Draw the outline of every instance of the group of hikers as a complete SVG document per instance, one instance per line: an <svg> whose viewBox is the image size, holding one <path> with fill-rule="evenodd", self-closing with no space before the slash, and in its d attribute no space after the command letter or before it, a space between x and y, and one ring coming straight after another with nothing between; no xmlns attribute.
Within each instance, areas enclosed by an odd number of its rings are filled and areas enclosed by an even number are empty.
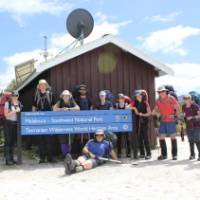
<svg viewBox="0 0 200 200"><path fill-rule="evenodd" d="M83 145L82 154L77 160L73 160L71 154L71 146L68 141L70 139L68 135L58 135L60 145L60 149L64 159L65 173L69 174L95 167L104 163L105 159L99 159L111 156L113 160L118 160L121 154L122 138L126 141L127 156L130 156L132 146L134 159L151 159L151 146L148 133L149 127L149 118L152 116L157 117L159 121L159 141L161 150L161 154L157 160L164 160L168 158L167 147L165 137L171 137L172 160L177 160L177 152L178 152L176 135L177 137L176 125L179 120L185 120L190 150L189 160L195 159L195 152L194 148L196 144L198 152L198 159L200 162L200 113L199 106L193 100L189 94L183 96L183 104L180 106L175 96L171 95L167 86L160 86L157 90L158 98L153 109L151 110L146 89L135 90L133 99L122 93L118 94L116 102L113 102L113 94L108 90L103 90L99 92L99 102L94 107L88 95L88 90L86 85L80 84L73 93L68 90L64 90L61 94L57 102L50 89L50 87L46 80L40 79L38 83L33 99L32 108L32 112L43 111L53 111L57 112L61 111L82 110L87 110L96 109L100 110L123 109L131 109L135 117L135 124L136 128L134 134L126 133L122 133L116 134L117 138L116 147L107 137L108 132L100 129L96 130L92 139L88 138L88 141ZM15 90L5 102L4 111L5 118L4 123L4 138L5 142L4 147L5 161L6 165L12 165L16 163L14 159L14 148L17 130L17 113L22 111L22 106L19 100L19 94ZM53 138L49 135L41 135L39 138L39 163L51 162L55 162L53 154L53 147L54 143Z"/></svg>

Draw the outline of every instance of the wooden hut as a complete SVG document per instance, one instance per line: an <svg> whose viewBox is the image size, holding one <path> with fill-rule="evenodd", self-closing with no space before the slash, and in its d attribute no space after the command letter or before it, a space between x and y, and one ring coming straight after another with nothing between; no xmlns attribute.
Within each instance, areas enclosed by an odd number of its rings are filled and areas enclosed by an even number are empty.
<svg viewBox="0 0 200 200"><path fill-rule="evenodd" d="M85 44L55 57L40 65L34 74L33 74L18 88L22 102L26 111L30 111L31 109L33 95L39 79L46 79L52 87L53 92L57 98L64 89L72 90L75 85L83 83L88 86L90 94L94 103L97 101L99 91L105 89L111 90L115 96L119 93L123 93L132 97L135 89L146 89L149 95L150 106L153 107L155 100L155 78L167 74L173 74L172 70L166 66L151 58L132 46L116 37L110 35L106 35L98 40ZM153 123L151 123L149 134L152 146L155 142L156 137L154 133Z"/></svg>

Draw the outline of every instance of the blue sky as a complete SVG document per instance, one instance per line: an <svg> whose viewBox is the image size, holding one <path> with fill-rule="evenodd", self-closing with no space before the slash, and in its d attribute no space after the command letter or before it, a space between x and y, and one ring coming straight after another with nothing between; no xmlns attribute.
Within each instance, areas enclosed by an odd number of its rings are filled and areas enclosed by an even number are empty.
<svg viewBox="0 0 200 200"><path fill-rule="evenodd" d="M41 63L42 59L40 55L43 46L43 35L48 35L48 45L51 58L73 40L67 33L65 24L67 15L75 8L84 8L89 10L95 18L95 27L91 36L87 41L96 39L102 35L108 33L114 34L127 41L134 46L142 50L154 58L174 69L175 73L174 77L168 76L157 79L157 84L168 83L174 84L176 89L181 92L185 92L191 89L200 90L199 84L200 72L200 55L199 51L200 37L200 14L199 10L200 6L200 1L196 0L150 0L125 0L121 1L111 0L42 0L9 0L9 4L7 0L0 0L0 18L1 22L0 53L0 88L4 88L14 76L14 65L27 60L33 57L37 58Z"/></svg>

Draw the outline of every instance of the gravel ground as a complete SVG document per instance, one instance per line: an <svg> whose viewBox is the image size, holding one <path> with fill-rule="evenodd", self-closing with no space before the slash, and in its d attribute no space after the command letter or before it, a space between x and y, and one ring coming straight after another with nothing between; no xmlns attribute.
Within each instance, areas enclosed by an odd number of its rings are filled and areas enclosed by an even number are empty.
<svg viewBox="0 0 200 200"><path fill-rule="evenodd" d="M194 200L200 199L200 162L195 160L191 161L188 160L189 154L187 141L183 142L179 139L178 143L179 147L179 157L178 161L172 161L170 157L165 161L157 161L156 158L159 154L159 150L153 150L153 159L150 161L139 161L138 165L132 165L132 161L124 158L125 164L107 164L101 167L88 171L69 176L64 176L64 169L61 162L54 164L44 164L40 165L33 161L25 159L24 164L20 166L6 167L1 160L0 167L0 200L37 200L60 200L64 199L87 200L142 200L146 199L161 200L177 200L181 199ZM170 147L170 142L168 139L168 147Z"/></svg>

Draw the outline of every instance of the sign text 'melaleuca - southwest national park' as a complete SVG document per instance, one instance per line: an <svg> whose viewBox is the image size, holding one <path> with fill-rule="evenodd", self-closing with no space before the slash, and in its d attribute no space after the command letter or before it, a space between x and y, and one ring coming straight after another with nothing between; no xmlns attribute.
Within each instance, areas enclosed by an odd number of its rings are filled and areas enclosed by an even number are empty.
<svg viewBox="0 0 200 200"><path fill-rule="evenodd" d="M132 118L132 114L131 110L92 110L88 111L78 111L56 112L21 112L21 135L32 135L55 134L69 134L90 133L94 132L98 129L103 129L107 131L118 132L132 132L133 128Z"/></svg>

